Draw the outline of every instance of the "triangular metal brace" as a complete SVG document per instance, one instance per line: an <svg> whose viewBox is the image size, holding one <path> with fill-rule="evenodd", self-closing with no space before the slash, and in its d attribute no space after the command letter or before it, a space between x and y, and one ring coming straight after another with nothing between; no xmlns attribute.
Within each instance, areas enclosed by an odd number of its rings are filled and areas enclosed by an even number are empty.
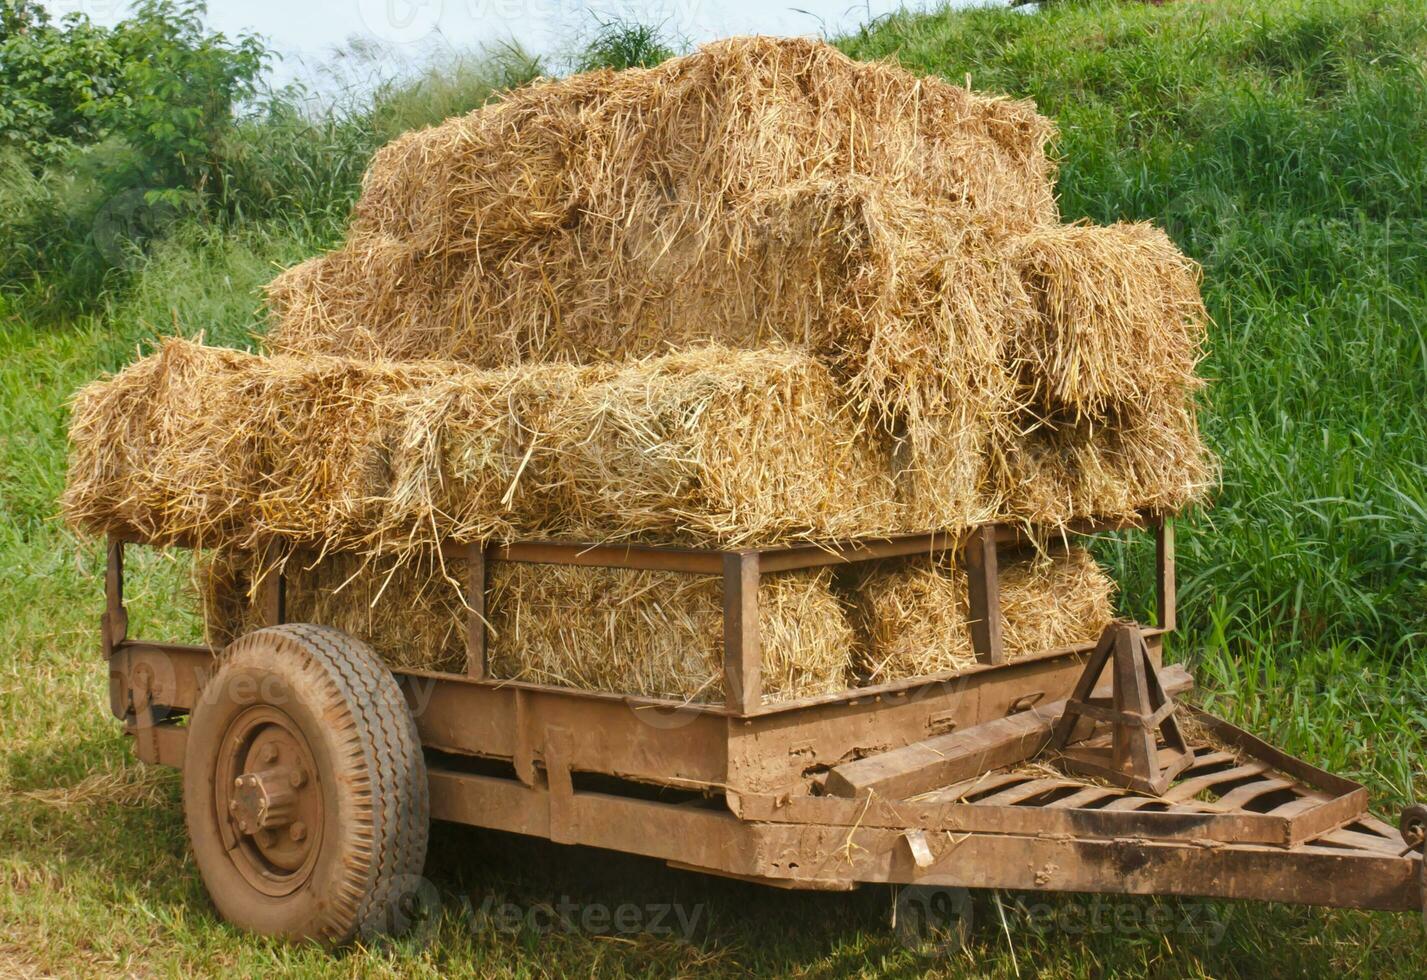
<svg viewBox="0 0 1427 980"><path fill-rule="evenodd" d="M1141 792L1162 795L1177 776L1192 764L1193 758L1174 715L1176 704L1164 691L1138 624L1119 620L1107 626L1090 657L1065 710L1053 729L1050 747L1060 754L1059 764L1068 772L1094 777ZM1109 745L1070 745L1074 736L1087 736L1097 722L1110 726ZM1098 698L1091 695L1107 664L1112 664L1112 697ZM1156 733L1163 737L1164 749L1158 749Z"/></svg>

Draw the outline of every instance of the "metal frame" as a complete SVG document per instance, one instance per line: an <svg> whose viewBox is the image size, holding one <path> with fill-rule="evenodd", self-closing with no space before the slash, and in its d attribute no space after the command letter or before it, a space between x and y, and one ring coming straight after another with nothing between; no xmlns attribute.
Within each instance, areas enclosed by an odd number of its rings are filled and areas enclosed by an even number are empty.
<svg viewBox="0 0 1427 980"><path fill-rule="evenodd" d="M843 797L814 795L837 773L963 734L974 740L1009 727L1002 766L1043 740L1081 673L1094 641L1006 662L996 616L1000 550L1030 544L1023 530L999 524L958 536L937 533L831 545L721 551L626 545L539 542L443 547L444 557L466 561L467 661L464 673L396 672L431 758L432 814L438 818L658 857L678 866L798 888L847 888L866 881L1259 898L1373 908L1418 909L1422 861L1392 829L1366 816L1363 788L1301 763L1214 718L1200 718L1215 734L1305 785L1303 801L1286 812L1155 812L1138 807L1091 809L967 802L958 797L920 803L870 792ZM486 673L487 576L492 561L586 565L722 576L727 704L697 704L496 679ZM969 577L977 665L969 669L774 704L762 703L757 587L763 574L902 556L933 555L959 549ZM181 766L186 739L181 717L197 703L217 651L201 647L129 639L123 599L124 538L109 543L102 644L110 664L112 709L132 730L141 759ZM1070 534L1145 527L1155 533L1158 627L1143 631L1152 667L1159 668L1161 640L1175 622L1173 528L1148 513L1138 521L1080 524ZM285 578L276 570L260 583L258 600L266 624L283 622ZM1166 670L1162 675L1181 690L1189 681Z"/></svg>

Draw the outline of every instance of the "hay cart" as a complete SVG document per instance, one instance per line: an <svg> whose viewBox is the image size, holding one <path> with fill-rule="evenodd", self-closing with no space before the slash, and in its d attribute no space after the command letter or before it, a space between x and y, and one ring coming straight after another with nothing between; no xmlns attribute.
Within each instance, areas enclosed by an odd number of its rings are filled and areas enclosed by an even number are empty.
<svg viewBox="0 0 1427 980"><path fill-rule="evenodd" d="M845 544L730 551L534 542L444 549L464 564L469 612L465 673L390 672L366 644L322 625L285 623L283 577L272 573L258 588L264 627L219 650L128 637L123 591L124 548L143 541L120 535L109 541L102 648L110 666L112 710L134 738L139 759L184 769L184 807L198 866L221 914L250 930L335 941L399 926L401 897L420 878L430 818L652 857L674 866L786 888L844 890L870 882L1029 890L1222 897L1388 910L1421 909L1425 809L1410 806L1396 828L1369 814L1364 787L1298 760L1228 723L1173 700L1193 683L1181 667L1161 667L1162 639L1175 625L1173 525L1147 514L1138 524L1156 536L1158 625L1113 624L1098 641L1006 662L998 633L998 556L1027 544L1021 532L1007 526ZM726 704L694 704L490 678L485 663L486 572L495 561L653 569L723 578ZM969 670L782 703L765 703L760 693L758 579L773 572L956 550L967 568L978 664ZM1115 529L1087 522L1077 535Z"/></svg>

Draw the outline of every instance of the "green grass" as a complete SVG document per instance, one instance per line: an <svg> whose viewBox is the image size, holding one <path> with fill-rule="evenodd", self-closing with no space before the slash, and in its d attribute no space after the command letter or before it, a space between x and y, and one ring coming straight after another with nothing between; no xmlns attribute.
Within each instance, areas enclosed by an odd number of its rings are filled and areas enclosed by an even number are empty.
<svg viewBox="0 0 1427 980"><path fill-rule="evenodd" d="M1252 4L1230 0L1161 6L1064 4L1037 15L989 10L892 17L839 42L856 57L896 57L916 69L1035 99L1062 126L1060 199L1066 218L1158 220L1203 266L1213 325L1205 426L1226 467L1217 503L1181 532L1182 636L1177 650L1196 667L1203 702L1298 755L1367 783L1383 815L1427 790L1420 773L1427 713L1427 212L1427 19L1411 5L1352 0ZM241 936L215 919L186 851L175 776L135 765L107 710L105 670L97 651L101 556L94 544L75 540L54 518L63 481L65 400L81 383L125 363L156 336L176 331L242 346L263 328L257 288L277 269L336 240L371 149L395 133L477 104L536 69L518 59L453 65L328 117L294 114L284 104L238 128L223 220L184 224L87 305L93 314L60 322L37 319L23 296L0 297L0 808L0 972L179 974L288 969L311 975L648 973L913 974L928 970L991 976L1425 974L1427 957L1416 917L1235 904L1110 900L1102 924L1168 915L1169 930L1034 928L1036 895L979 895L968 950L929 960L902 944L886 924L893 900L885 888L835 896L785 893L668 870L655 863L452 827L437 828L428 870L441 904L433 927L410 941L334 955ZM691 938L502 930L478 911L508 902L526 910L567 898L584 906L671 902L701 913ZM180 562L153 555L130 568L136 630L181 639L198 629ZM1149 578L1143 545L1105 546L1139 612ZM1044 907L1074 925L1089 900L1052 897Z"/></svg>

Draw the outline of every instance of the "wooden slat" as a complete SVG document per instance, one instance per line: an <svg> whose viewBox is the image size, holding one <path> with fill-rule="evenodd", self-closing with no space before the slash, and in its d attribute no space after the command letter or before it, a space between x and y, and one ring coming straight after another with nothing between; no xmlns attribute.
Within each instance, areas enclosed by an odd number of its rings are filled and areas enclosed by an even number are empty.
<svg viewBox="0 0 1427 980"><path fill-rule="evenodd" d="M857 702L884 696L915 695L919 689L934 688L977 674L997 670L1006 665L977 663L966 668L857 688L852 688L839 692L774 703L764 706L758 713L762 715L790 714L807 708L842 702ZM1083 655L1095 647L1095 641L1079 643L1018 657L1011 666L1019 668L1038 662ZM1148 638L1158 637L1162 632L1157 629L1147 629L1142 632Z"/></svg>
<svg viewBox="0 0 1427 980"><path fill-rule="evenodd" d="M1174 630L1176 626L1176 601L1175 534L1172 519L1166 516L1158 521L1155 531L1156 541L1157 613L1158 626L1166 630Z"/></svg>
<svg viewBox="0 0 1427 980"><path fill-rule="evenodd" d="M761 642L759 624L758 592L761 570L758 552L726 554L723 565L724 621L724 661L727 706L734 714L745 714L761 704Z"/></svg>
<svg viewBox="0 0 1427 980"><path fill-rule="evenodd" d="M487 634L486 609L487 587L485 549L482 544L469 545L466 558L467 566L466 600L467 606L467 676L474 679L483 679L487 672Z"/></svg>
<svg viewBox="0 0 1427 980"><path fill-rule="evenodd" d="M540 564L550 564L669 571L696 574L720 574L725 553L715 550L668 548L651 546L535 541L493 545L487 555L488 560ZM467 545L443 545L445 557L459 559L466 558Z"/></svg>
<svg viewBox="0 0 1427 980"><path fill-rule="evenodd" d="M1025 800L1056 788L1075 784L1061 778L1038 778L998 792L976 801L977 805L993 805L1002 806L1018 804Z"/></svg>
<svg viewBox="0 0 1427 980"><path fill-rule="evenodd" d="M1228 762L1237 762L1240 757L1232 753L1221 751L1214 751L1201 755L1197 755L1194 762L1185 773L1185 779L1196 775L1196 771L1207 766Z"/></svg>
<svg viewBox="0 0 1427 980"><path fill-rule="evenodd" d="M982 527L973 531L966 544L964 551L968 586L969 614L973 648L979 660L992 664L1001 664L1005 662L1003 642L999 588L999 575L996 534L992 528Z"/></svg>
<svg viewBox="0 0 1427 980"><path fill-rule="evenodd" d="M1249 776L1258 775L1268 771L1270 767L1261 762L1253 761L1234 768L1202 776L1193 777L1182 781L1172 787L1165 793L1163 798L1172 801L1180 801L1189 800L1201 792L1210 789L1215 785Z"/></svg>
<svg viewBox="0 0 1427 980"><path fill-rule="evenodd" d="M1072 809L1078 809L1083 807L1087 804L1104 798L1108 796L1121 796L1125 791L1101 786L1087 786L1076 793L1047 804L1049 808Z"/></svg>
<svg viewBox="0 0 1427 980"><path fill-rule="evenodd" d="M1014 773L1004 772L986 772L976 777L964 780L947 787L918 797L915 802L922 804L937 804L958 802L971 795L988 793L999 789L1031 781L1030 777Z"/></svg>
<svg viewBox="0 0 1427 980"><path fill-rule="evenodd" d="M1393 840L1346 829L1338 829L1322 835L1318 839L1376 853L1395 856L1401 853L1405 846L1401 840Z"/></svg>
<svg viewBox="0 0 1427 980"><path fill-rule="evenodd" d="M856 541L836 546L809 545L761 550L760 555L761 567L768 573L811 568L869 560L924 555L929 556L958 547L960 536L940 532L929 534L901 536L884 539Z"/></svg>
<svg viewBox="0 0 1427 980"><path fill-rule="evenodd" d="M1104 811L1136 811L1150 804L1157 803L1164 803L1163 799L1135 794L1129 794L1108 804L1100 809Z"/></svg>
<svg viewBox="0 0 1427 980"><path fill-rule="evenodd" d="M1020 713L835 767L829 774L826 787L830 796L856 797L872 791L885 798L905 798L964 780L1030 758L1048 743L1052 726L1064 711L1065 701L1056 701ZM1192 687L1192 679L1181 667L1173 666L1164 669L1162 676L1167 689L1176 692Z"/></svg>
<svg viewBox="0 0 1427 980"><path fill-rule="evenodd" d="M1213 808L1226 812L1245 808L1247 804L1265 794L1285 789L1295 788L1298 784L1288 779L1273 777L1259 780L1236 788L1212 803Z"/></svg>
<svg viewBox="0 0 1427 980"><path fill-rule="evenodd" d="M1299 787L1299 792L1304 794L1271 809L1267 813L1273 816L1291 819L1323 805L1329 801L1327 797L1311 791L1305 793L1302 787Z"/></svg>

